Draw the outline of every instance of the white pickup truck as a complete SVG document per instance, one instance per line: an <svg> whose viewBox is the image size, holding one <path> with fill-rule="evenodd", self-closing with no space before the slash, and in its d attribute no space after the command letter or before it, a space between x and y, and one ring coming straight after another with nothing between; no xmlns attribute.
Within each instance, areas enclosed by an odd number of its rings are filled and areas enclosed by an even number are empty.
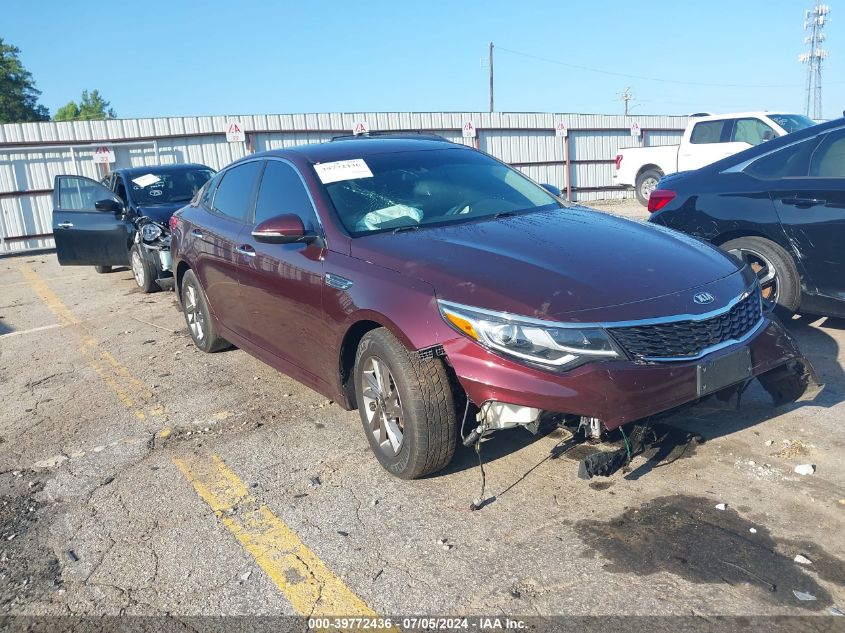
<svg viewBox="0 0 845 633"><path fill-rule="evenodd" d="M704 166L770 139L812 126L816 123L807 117L795 114L767 112L748 112L720 115L696 116L690 120L685 130L680 145L628 148L620 150L615 159L616 167L614 179L616 185L633 186L638 200L646 206L649 196L662 176L679 171L693 170Z"/></svg>

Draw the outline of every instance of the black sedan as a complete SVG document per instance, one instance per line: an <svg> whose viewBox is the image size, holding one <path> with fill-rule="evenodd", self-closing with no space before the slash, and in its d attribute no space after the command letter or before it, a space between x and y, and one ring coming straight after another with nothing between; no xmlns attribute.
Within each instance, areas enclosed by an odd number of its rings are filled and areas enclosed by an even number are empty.
<svg viewBox="0 0 845 633"><path fill-rule="evenodd" d="M92 265L101 273L108 272L115 266L130 266L137 284L146 293L172 282L169 248L169 218L177 210L189 202L197 192L215 173L209 166L195 164L174 164L118 169L109 173L99 183L89 178L73 175L56 175L53 194L53 231L59 263L63 265Z"/></svg>
<svg viewBox="0 0 845 633"><path fill-rule="evenodd" d="M845 317L845 117L769 141L695 171L677 173L663 178L649 198L650 221L709 241L745 260L758 274L767 306L784 314L798 313Z"/></svg>

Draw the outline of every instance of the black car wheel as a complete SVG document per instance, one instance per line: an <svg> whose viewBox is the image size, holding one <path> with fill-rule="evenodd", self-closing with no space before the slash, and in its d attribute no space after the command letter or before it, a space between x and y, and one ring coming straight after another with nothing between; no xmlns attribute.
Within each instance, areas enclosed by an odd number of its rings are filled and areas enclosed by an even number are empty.
<svg viewBox="0 0 845 633"><path fill-rule="evenodd" d="M642 205L647 206L650 194L656 187L663 175L658 169L651 169L643 172L637 177L636 181L635 190L637 199Z"/></svg>
<svg viewBox="0 0 845 633"><path fill-rule="evenodd" d="M383 467L391 473L403 479L414 479L441 469L451 461L457 442L457 414L455 400L445 366L438 357L422 358L410 351L386 329L380 328L369 332L362 338L357 351L354 372L356 398L363 426L372 450Z"/></svg>
<svg viewBox="0 0 845 633"><path fill-rule="evenodd" d="M228 342L217 334L216 328L212 320L206 297L193 271L188 270L183 277L181 289L181 299L186 321L192 340L199 349L208 353L219 351L229 346Z"/></svg>
<svg viewBox="0 0 845 633"><path fill-rule="evenodd" d="M112 272L112 266L95 266L95 271L100 274L103 274Z"/></svg>
<svg viewBox="0 0 845 633"><path fill-rule="evenodd" d="M139 288L145 293L151 293L157 291L159 288L154 279L154 271L152 267L144 257L138 244L134 244L130 252L130 263L134 278Z"/></svg>
<svg viewBox="0 0 845 633"><path fill-rule="evenodd" d="M795 263L790 254L777 244L764 238L752 236L731 240L721 245L722 249L737 256L754 270L760 283L765 312L776 311L787 316L792 315L798 308L800 301L800 280Z"/></svg>

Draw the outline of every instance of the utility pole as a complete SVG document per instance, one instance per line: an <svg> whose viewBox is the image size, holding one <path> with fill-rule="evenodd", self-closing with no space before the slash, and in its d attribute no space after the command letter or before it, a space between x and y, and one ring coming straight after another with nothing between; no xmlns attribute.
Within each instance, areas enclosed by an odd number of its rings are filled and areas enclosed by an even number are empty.
<svg viewBox="0 0 845 633"><path fill-rule="evenodd" d="M494 45L492 41L489 44L489 111L492 113L494 110L494 78L493 57L493 53Z"/></svg>
<svg viewBox="0 0 845 633"><path fill-rule="evenodd" d="M630 87L626 87L623 93L620 94L619 99L624 102L624 115L627 116L629 115L629 102L635 99L634 95L630 91Z"/></svg>
<svg viewBox="0 0 845 633"><path fill-rule="evenodd" d="M830 7L817 0L813 8L805 10L804 29L811 34L805 38L804 42L809 45L809 50L799 56L799 61L807 65L807 72L805 96L805 114L811 117L811 100L813 105L812 110L812 116L816 119L822 119L822 97L821 68L823 60L827 57L828 53L819 46L826 38L823 28L828 20L827 16L830 12Z"/></svg>

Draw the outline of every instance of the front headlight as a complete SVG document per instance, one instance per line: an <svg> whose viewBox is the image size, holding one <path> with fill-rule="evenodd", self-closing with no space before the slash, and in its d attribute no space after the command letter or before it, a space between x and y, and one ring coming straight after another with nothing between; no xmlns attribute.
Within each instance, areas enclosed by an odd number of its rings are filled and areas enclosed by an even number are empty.
<svg viewBox="0 0 845 633"><path fill-rule="evenodd" d="M143 226L141 230L142 237L144 241L153 241L159 237L162 233L162 228L156 224L152 223L148 223Z"/></svg>
<svg viewBox="0 0 845 633"><path fill-rule="evenodd" d="M492 311L475 308L445 301L438 301L440 311L445 321L459 332L500 353L523 361L556 369L568 369L592 360L621 357L621 353L608 334L601 328L545 325L540 321Z"/></svg>

